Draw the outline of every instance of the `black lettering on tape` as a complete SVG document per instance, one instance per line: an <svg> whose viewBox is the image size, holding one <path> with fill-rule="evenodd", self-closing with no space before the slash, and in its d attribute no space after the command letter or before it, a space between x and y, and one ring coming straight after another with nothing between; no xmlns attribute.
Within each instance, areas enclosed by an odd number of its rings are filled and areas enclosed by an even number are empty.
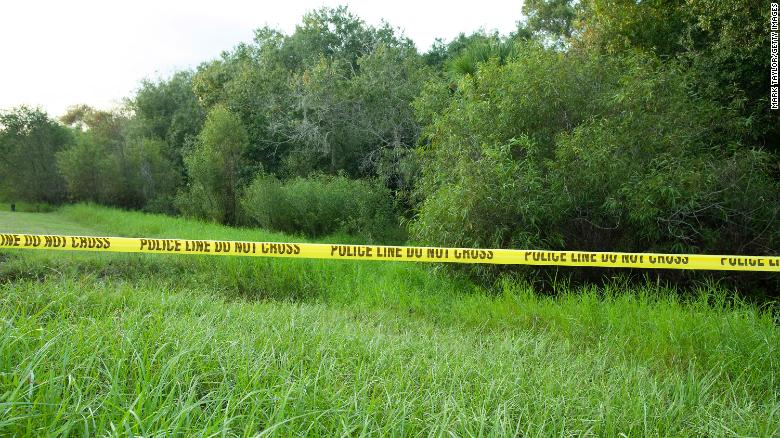
<svg viewBox="0 0 780 438"><path fill-rule="evenodd" d="M16 247L20 246L21 239L19 235L11 234L0 234L0 246Z"/></svg>

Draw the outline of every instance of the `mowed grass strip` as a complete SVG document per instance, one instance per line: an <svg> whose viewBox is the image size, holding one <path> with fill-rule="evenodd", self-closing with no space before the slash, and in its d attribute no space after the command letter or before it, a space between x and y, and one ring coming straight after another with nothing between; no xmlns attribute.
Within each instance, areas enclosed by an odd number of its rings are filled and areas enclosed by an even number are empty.
<svg viewBox="0 0 780 438"><path fill-rule="evenodd" d="M556 297L540 296L527 285L505 282L490 290L451 277L428 265L328 261L6 251L2 254L0 304L0 435L214 435L297 434L502 435L707 435L770 436L780 434L780 405L777 376L780 363L780 334L769 308L755 308L712 286L684 299L672 290L651 286L627 288L623 284L565 292ZM288 237L185 220L78 205L57 212L30 216L23 222L44 232L61 232L60 227L75 226L99 234L282 241ZM0 215L0 224L7 229L6 215Z"/></svg>

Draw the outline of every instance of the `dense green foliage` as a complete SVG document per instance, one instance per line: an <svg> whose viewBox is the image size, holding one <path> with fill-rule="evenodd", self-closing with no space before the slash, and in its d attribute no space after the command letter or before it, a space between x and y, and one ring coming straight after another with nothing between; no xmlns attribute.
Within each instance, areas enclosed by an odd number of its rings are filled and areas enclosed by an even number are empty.
<svg viewBox="0 0 780 438"><path fill-rule="evenodd" d="M415 102L422 116L432 121L426 132L430 142L425 151L420 189L423 200L413 230L422 242L461 246L562 248L595 250L682 252L686 251L763 253L780 247L780 184L771 177L772 155L759 150L750 150L737 143L744 129L738 114L690 94L685 71L661 65L646 56L617 59L581 52L562 53L533 45L520 46L516 57L502 65L496 61L482 64L477 72L460 80L457 94L443 102L435 86Z"/></svg>
<svg viewBox="0 0 780 438"><path fill-rule="evenodd" d="M74 128L74 140L73 145L57 154L57 163L59 171L65 179L71 199L139 209L143 208L159 211L172 211L169 205L182 176L176 171L168 150L169 144L157 138L133 135L128 127L132 122L126 114L96 110L86 106L75 106L61 120Z"/></svg>
<svg viewBox="0 0 780 438"><path fill-rule="evenodd" d="M71 139L68 131L51 119L40 110L21 107L14 110L0 113L0 196L14 200L22 200L30 202L60 203L66 194L62 178L56 167L55 155L70 145Z"/></svg>
<svg viewBox="0 0 780 438"><path fill-rule="evenodd" d="M780 255L780 112L769 110L768 6L751 0L525 0L516 32L506 36L479 32L436 43L424 54L391 25L370 26L343 7L308 12L291 34L261 27L251 43L241 44L192 70L143 82L121 107L108 111L77 104L56 122L40 110L22 107L0 113L0 200L17 203L17 212L0 211L0 232L291 242L307 239L353 243L415 243L450 246ZM630 436L780 436L780 340L776 275L760 291L745 273L739 273L740 294L724 289L724 276L668 285L671 272L641 283L631 272L575 287L563 270L524 271L498 277L485 267L483 282L436 265L384 262L9 250L0 251L0 436L261 436L265 435Z"/></svg>
<svg viewBox="0 0 780 438"><path fill-rule="evenodd" d="M71 134L39 112L23 109L6 114L1 139L4 153L2 196L8 200L57 203L65 199L198 217L222 223L264 227L312 236L339 230L374 240L390 239L399 223L408 224L413 239L425 244L570 249L778 254L780 247L780 175L778 113L769 111L767 8L748 0L615 1L611 0L527 0L517 31L507 36L479 32L436 43L424 54L391 25L370 26L343 7L309 11L290 35L267 27L256 30L253 42L241 44L196 68L155 81L145 80L122 108L107 112L77 105L61 118Z"/></svg>
<svg viewBox="0 0 780 438"><path fill-rule="evenodd" d="M333 173L343 171L353 177L376 175L381 160L393 155L384 151L415 146L417 128L409 103L417 94L426 72L412 43L398 36L390 27L375 28L368 26L343 8L314 11L304 16L301 24L292 35L287 36L268 28L257 30L254 44L239 46L219 59L202 65L193 78L194 91L206 108L219 103L237 113L249 132L251 160L267 171L286 176L305 176L314 171Z"/></svg>
<svg viewBox="0 0 780 438"><path fill-rule="evenodd" d="M132 129L135 136L153 138L164 142L170 147L169 156L177 165L181 166L181 152L187 145L201 130L205 117L205 113L192 89L192 73L185 71L174 74L171 78L157 82L147 81L143 82L129 105L134 114Z"/></svg>
<svg viewBox="0 0 780 438"><path fill-rule="evenodd" d="M242 199L242 206L247 222L265 229L293 233L302 233L308 236L317 237L338 232L361 236L370 240L385 242L396 241L401 234L393 210L393 200L390 191L383 186L370 181L349 179L342 175L336 176L319 175L306 178L296 178L282 182L271 176L260 176L249 185Z"/></svg>
<svg viewBox="0 0 780 438"><path fill-rule="evenodd" d="M210 112L193 149L183 156L189 179L187 192L180 194L177 200L178 207L183 213L224 223L235 223L238 209L238 196L240 184L241 172L244 167L245 154L248 147L248 136L238 117L222 106L215 106Z"/></svg>
<svg viewBox="0 0 780 438"><path fill-rule="evenodd" d="M770 68L768 23L770 10L769 3L751 0L681 0L665 1L659 0L636 2L608 0L565 0L569 4L580 8L579 25L581 35L578 42L588 49L606 52L616 56L637 50L653 54L664 60L681 62L695 78L691 90L721 105L736 109L745 119L747 130L743 140L776 152L780 152L780 113L770 110L769 102ZM556 0L547 0L541 3L561 3Z"/></svg>

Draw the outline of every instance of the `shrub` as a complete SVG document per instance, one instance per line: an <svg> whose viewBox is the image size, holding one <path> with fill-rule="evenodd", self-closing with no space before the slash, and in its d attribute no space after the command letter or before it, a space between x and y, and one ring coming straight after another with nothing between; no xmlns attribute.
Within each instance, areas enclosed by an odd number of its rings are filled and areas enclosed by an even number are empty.
<svg viewBox="0 0 780 438"><path fill-rule="evenodd" d="M563 247L562 235L548 226L560 215L561 196L549 193L547 161L555 156L556 137L570 131L594 114L604 113L609 105L600 98L606 91L618 89L620 65L574 52L564 54L532 44L517 46L516 57L501 65L496 59L480 64L475 74L460 79L456 92L447 98L429 86L415 102L419 117L427 122L424 136L428 143L421 151L423 170L418 185L418 198L422 199L417 216L411 227L412 235L423 244L473 247Z"/></svg>
<svg viewBox="0 0 780 438"><path fill-rule="evenodd" d="M509 247L617 251L649 251L776 254L780 246L780 185L772 176L772 156L739 144L746 121L728 109L693 95L686 74L672 67L662 67L653 58L642 56L611 59L527 48L503 67L492 61L481 65L473 79L463 79L448 104L431 117L433 122L427 133L431 143L424 148L423 175L419 187L423 201L411 231L423 244L476 247ZM427 108L424 95L417 108Z"/></svg>
<svg viewBox="0 0 780 438"><path fill-rule="evenodd" d="M298 177L283 182L272 176L260 175L245 190L241 202L244 219L247 223L271 230L304 234L311 237L317 237L336 232L342 232L361 236L374 241L397 241L401 236L398 219L394 211L392 197L388 189L373 182L364 180L352 180L342 175L336 176L317 175L307 178Z"/></svg>
<svg viewBox="0 0 780 438"><path fill-rule="evenodd" d="M666 138L662 132L686 131L655 120L628 122L622 117L617 119L597 122L579 127L574 133L560 137L557 159L549 168L550 195L561 199L561 220L553 225L561 234L567 246L579 249L669 252L763 254L776 252L780 244L777 225L780 220L780 187L770 176L771 159L767 153L753 150L723 152L706 148L697 150L696 145L683 138Z"/></svg>

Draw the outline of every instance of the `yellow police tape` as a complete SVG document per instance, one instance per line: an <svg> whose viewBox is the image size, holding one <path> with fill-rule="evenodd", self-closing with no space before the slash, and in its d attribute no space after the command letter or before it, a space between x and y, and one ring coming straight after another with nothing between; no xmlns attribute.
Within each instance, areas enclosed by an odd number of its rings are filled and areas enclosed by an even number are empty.
<svg viewBox="0 0 780 438"><path fill-rule="evenodd" d="M567 266L664 269L760 271L780 272L780 257L770 256L701 255L681 254L631 253L527 250L495 249L476 249L402 246L259 242L142 238L13 234L0 234L0 248L113 252L219 255L324 259L404 261L427 262Z"/></svg>

